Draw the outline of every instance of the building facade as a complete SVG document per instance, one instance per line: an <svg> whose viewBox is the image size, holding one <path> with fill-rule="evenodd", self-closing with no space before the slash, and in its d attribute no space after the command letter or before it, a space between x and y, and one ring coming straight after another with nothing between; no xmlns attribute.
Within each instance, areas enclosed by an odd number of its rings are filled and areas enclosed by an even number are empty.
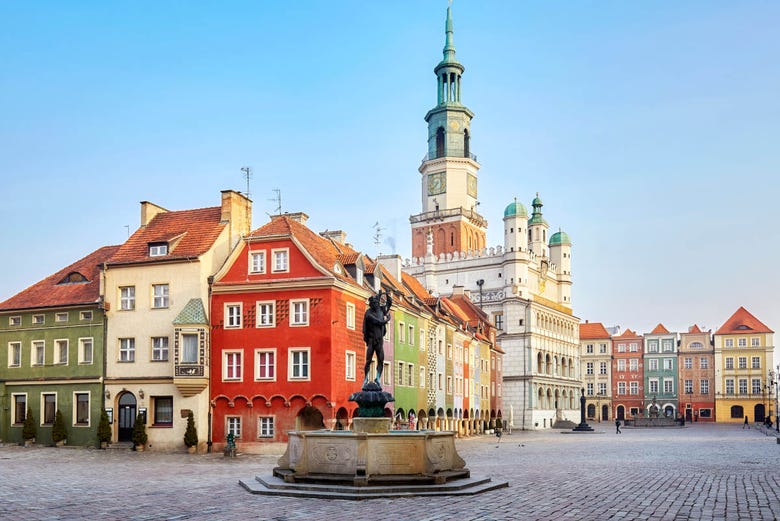
<svg viewBox="0 0 780 521"><path fill-rule="evenodd" d="M613 418L621 420L633 419L643 415L645 402L643 350L643 337L627 328L623 333L613 338L612 383L613 383L612 396Z"/></svg>
<svg viewBox="0 0 780 521"><path fill-rule="evenodd" d="M612 381L612 340L609 333L602 323L591 323L587 322L579 324L579 335L581 346L581 361L583 385L585 390L586 406L586 415L588 419L598 421L607 421L611 419Z"/></svg>
<svg viewBox="0 0 780 521"><path fill-rule="evenodd" d="M677 418L679 408L678 393L679 374L678 376L677 334L668 331L660 322L650 333L644 335L644 399L643 414L648 417L659 416L670 418Z"/></svg>
<svg viewBox="0 0 780 521"><path fill-rule="evenodd" d="M680 333L679 356L678 364L679 372L680 408L685 417L686 421L701 422L715 422L715 391L714 380L715 372L714 349L711 331L703 331L696 325L692 325L686 333Z"/></svg>

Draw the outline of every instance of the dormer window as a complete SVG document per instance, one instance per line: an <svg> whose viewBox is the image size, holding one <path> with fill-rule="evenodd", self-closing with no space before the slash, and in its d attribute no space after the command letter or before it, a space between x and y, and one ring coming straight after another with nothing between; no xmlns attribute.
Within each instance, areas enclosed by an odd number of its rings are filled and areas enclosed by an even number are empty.
<svg viewBox="0 0 780 521"><path fill-rule="evenodd" d="M78 272L71 272L62 279L58 284L84 283L89 282L87 278L82 274Z"/></svg>
<svg viewBox="0 0 780 521"><path fill-rule="evenodd" d="M362 286L363 284L363 270L360 266L356 266L356 280L357 284Z"/></svg>
<svg viewBox="0 0 780 521"><path fill-rule="evenodd" d="M168 254L168 243L149 243L149 256L151 257L164 256Z"/></svg>

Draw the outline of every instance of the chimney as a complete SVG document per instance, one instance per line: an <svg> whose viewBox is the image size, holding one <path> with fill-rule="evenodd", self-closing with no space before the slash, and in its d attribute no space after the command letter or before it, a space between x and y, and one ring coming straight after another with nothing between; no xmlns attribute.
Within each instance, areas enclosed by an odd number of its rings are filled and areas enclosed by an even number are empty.
<svg viewBox="0 0 780 521"><path fill-rule="evenodd" d="M396 280L401 281L402 275L402 260L400 255L394 254L396 255L381 255L377 257L377 262L384 266Z"/></svg>
<svg viewBox="0 0 780 521"><path fill-rule="evenodd" d="M452 296L465 295L465 290L464 286L458 285L454 285L452 289Z"/></svg>
<svg viewBox="0 0 780 521"><path fill-rule="evenodd" d="M146 201L141 201L141 227L145 226L158 214L167 212L169 211L153 203Z"/></svg>
<svg viewBox="0 0 780 521"><path fill-rule="evenodd" d="M284 213L283 215L288 218L301 224L305 225L309 218L307 214L303 212L295 212L293 213Z"/></svg>
<svg viewBox="0 0 780 521"><path fill-rule="evenodd" d="M346 232L339 230L334 230L332 231L326 230L320 233L321 236L334 241L339 244L345 244L346 238Z"/></svg>
<svg viewBox="0 0 780 521"><path fill-rule="evenodd" d="M241 237L246 236L250 233L251 229L252 211L252 201L243 194L233 190L223 190L221 193L221 208L220 221L228 224L230 232L230 241L231 247L235 245Z"/></svg>

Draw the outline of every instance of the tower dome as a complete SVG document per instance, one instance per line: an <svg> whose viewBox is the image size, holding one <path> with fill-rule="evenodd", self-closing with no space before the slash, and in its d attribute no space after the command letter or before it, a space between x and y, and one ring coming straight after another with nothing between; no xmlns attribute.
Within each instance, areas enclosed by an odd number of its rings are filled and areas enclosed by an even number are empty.
<svg viewBox="0 0 780 521"><path fill-rule="evenodd" d="M527 218L528 214L526 209L523 204L516 199L506 207L504 213L504 217L513 217L517 216Z"/></svg>
<svg viewBox="0 0 780 521"><path fill-rule="evenodd" d="M549 246L566 245L572 245L571 240L568 234L562 231L558 231L550 237Z"/></svg>

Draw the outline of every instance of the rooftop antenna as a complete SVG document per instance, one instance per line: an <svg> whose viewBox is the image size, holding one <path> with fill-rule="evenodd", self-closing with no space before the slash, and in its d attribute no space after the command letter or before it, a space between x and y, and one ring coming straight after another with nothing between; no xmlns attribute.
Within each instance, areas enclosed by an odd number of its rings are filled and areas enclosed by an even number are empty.
<svg viewBox="0 0 780 521"><path fill-rule="evenodd" d="M376 247L377 251L377 255L381 255L380 247L382 240L382 231L386 228L380 227L380 223L378 221L372 226L375 230L374 237L374 243Z"/></svg>
<svg viewBox="0 0 780 521"><path fill-rule="evenodd" d="M282 211L282 207L281 190L277 188L273 189L274 194L276 195L272 198L268 200L276 203L275 215L281 215Z"/></svg>
<svg viewBox="0 0 780 521"><path fill-rule="evenodd" d="M124 225L124 226L126 229L128 239L130 234L129 229L129 225Z"/></svg>
<svg viewBox="0 0 780 521"><path fill-rule="evenodd" d="M246 181L246 193L245 193L247 198L250 198L250 181L252 174L252 172L251 167L245 166L240 169L243 173L245 177Z"/></svg>

